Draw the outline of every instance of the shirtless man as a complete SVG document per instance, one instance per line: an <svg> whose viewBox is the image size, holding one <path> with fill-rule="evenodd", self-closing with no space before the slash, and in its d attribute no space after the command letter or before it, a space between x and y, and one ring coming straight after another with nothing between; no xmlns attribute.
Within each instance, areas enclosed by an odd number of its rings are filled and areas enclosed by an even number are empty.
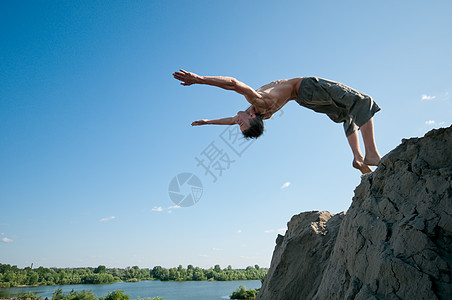
<svg viewBox="0 0 452 300"><path fill-rule="evenodd" d="M232 90L244 96L251 106L244 111L239 111L236 116L211 120L204 119L192 122L192 126L209 124L222 125L231 125L238 124L245 138L258 138L263 132L263 120L268 119L290 101L295 100L300 105L311 109L317 112L327 114L335 123L343 123L345 132L354 157L352 165L364 174L372 171L369 166L376 166L381 158L374 139L373 116L380 108L371 97L340 83L315 77L301 77L274 81L256 90L232 77L214 76L200 76L194 73L181 70L173 74L174 78L180 81L182 85L187 86L194 84L203 84L215 86L228 90ZM365 147L365 158L360 150L358 130L360 128Z"/></svg>

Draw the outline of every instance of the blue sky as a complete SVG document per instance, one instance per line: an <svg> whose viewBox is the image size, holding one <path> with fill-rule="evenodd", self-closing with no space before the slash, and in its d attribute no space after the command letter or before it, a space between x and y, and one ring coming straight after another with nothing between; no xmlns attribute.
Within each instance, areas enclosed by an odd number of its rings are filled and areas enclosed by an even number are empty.
<svg viewBox="0 0 452 300"><path fill-rule="evenodd" d="M326 210L336 213L349 208L355 187L360 183L360 172L351 167L352 156L341 125L333 123L325 116L291 103L266 124L265 134L238 155L227 145L238 141L224 139L226 126L190 127L193 120L231 116L247 107L246 99L232 92L205 86L182 87L170 75L181 68L203 75L231 75L256 89L272 80L304 76L317 76L339 81L372 96L383 109L374 117L377 146L383 155L398 145L402 138L419 137L434 128L450 126L452 118L451 80L452 26L450 1L315 1L188 1L2 1L0 8L0 262L23 266L74 267L105 265L111 267L139 266L144 267L189 265L208 267L218 264L240 268L255 264L269 266L277 234L284 231L291 216L307 210ZM175 207L168 194L169 182L182 172L192 173L202 181L203 195L194 206L183 208ZM215 182L197 163L214 145L220 152L224 169Z"/></svg>

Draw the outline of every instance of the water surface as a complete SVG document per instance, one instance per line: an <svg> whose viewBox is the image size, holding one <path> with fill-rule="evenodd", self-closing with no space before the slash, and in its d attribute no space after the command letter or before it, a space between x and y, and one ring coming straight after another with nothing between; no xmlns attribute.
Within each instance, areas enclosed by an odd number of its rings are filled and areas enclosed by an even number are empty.
<svg viewBox="0 0 452 300"><path fill-rule="evenodd" d="M54 291L61 288L66 295L70 290L78 291L87 290L92 292L99 297L105 296L109 292L116 290L124 290L124 294L129 295L131 300L138 298L136 297L145 298L149 297L151 298L159 296L166 300L202 300L229 299L229 295L241 285L245 285L247 289L254 289L262 287L260 280L240 281L193 281L171 282L163 282L155 280L156 281L143 281L135 283L120 282L112 284L90 285L79 285L49 286L28 287L0 289L0 298L14 297L16 295L32 292L37 296L47 297L50 299Z"/></svg>

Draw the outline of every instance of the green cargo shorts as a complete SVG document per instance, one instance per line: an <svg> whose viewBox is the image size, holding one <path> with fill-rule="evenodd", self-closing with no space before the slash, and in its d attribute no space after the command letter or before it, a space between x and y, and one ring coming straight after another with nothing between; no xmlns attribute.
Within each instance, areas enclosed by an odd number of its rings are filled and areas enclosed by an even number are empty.
<svg viewBox="0 0 452 300"><path fill-rule="evenodd" d="M369 95L364 94L345 85L337 82L315 77L304 77L301 82L298 93L297 101L299 105L309 108L317 112L327 114L330 119L337 123L343 123L345 133L348 136L357 130L369 120L381 109L373 100Z"/></svg>

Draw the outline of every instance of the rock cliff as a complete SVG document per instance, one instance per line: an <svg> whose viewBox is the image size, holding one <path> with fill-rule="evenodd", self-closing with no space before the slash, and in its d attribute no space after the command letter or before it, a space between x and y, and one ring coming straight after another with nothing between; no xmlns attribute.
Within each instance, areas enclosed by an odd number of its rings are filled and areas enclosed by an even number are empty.
<svg viewBox="0 0 452 300"><path fill-rule="evenodd" d="M361 183L356 189L352 204L347 212L334 215L328 212L306 212L295 216L290 220L285 236L278 235L269 271L257 299L285 300L298 299L452 299L452 127L444 129L432 130L422 138L408 139L384 157L375 172L362 177Z"/></svg>

